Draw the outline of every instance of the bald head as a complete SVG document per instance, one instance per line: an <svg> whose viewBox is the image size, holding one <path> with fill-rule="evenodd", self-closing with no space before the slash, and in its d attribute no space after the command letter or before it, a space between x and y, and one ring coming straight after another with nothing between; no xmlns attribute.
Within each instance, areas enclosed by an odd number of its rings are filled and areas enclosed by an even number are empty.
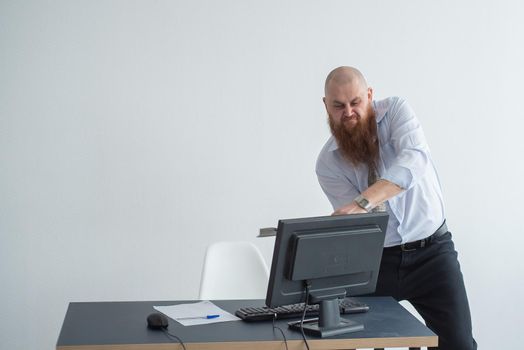
<svg viewBox="0 0 524 350"><path fill-rule="evenodd" d="M328 75L325 82L325 93L327 96L328 87L332 84L341 85L350 84L354 84L361 89L367 89L367 83L364 77L361 72L357 69L353 67L341 66L331 71Z"/></svg>

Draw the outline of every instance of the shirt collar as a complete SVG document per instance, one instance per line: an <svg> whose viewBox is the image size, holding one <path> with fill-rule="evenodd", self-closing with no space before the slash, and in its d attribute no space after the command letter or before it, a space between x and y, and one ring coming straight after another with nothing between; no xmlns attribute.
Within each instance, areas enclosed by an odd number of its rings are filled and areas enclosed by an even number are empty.
<svg viewBox="0 0 524 350"><path fill-rule="evenodd" d="M387 108L383 105L385 104L377 103L377 101L373 100L372 103L372 108L374 109L375 113L375 117L378 125L385 116L387 111ZM332 135L330 139L331 143L332 144L328 147L328 151L334 151L338 149L339 148L335 138Z"/></svg>

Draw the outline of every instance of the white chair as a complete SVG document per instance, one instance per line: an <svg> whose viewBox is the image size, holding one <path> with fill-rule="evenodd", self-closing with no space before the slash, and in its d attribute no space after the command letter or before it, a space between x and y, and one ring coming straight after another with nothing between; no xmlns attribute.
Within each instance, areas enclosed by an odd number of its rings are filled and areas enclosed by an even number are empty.
<svg viewBox="0 0 524 350"><path fill-rule="evenodd" d="M269 271L262 255L257 247L253 244L249 242L219 242L210 245L207 249L202 272L199 295L199 300L222 299L265 299L269 277Z"/></svg>

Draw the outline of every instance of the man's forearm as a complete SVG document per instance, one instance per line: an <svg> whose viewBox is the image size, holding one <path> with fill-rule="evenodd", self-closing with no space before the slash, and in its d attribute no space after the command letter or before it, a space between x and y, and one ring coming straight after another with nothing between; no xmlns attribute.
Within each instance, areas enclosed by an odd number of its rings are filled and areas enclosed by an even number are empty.
<svg viewBox="0 0 524 350"><path fill-rule="evenodd" d="M368 200L371 204L372 208L404 191L401 187L391 182L386 180L381 179L364 191L361 195ZM360 213L364 213L367 211L362 208L354 201L342 207L337 209L332 215L352 214Z"/></svg>
<svg viewBox="0 0 524 350"><path fill-rule="evenodd" d="M404 191L401 187L387 180L381 179L360 194L369 201L372 205L374 207L399 194Z"/></svg>

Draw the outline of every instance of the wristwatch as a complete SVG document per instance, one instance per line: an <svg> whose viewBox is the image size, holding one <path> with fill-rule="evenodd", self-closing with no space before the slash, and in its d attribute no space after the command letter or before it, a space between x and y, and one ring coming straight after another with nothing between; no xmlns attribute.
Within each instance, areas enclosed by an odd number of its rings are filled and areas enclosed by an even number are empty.
<svg viewBox="0 0 524 350"><path fill-rule="evenodd" d="M370 212L372 208L372 204L364 197L362 195L358 195L354 200L358 206L365 210L367 211L365 212Z"/></svg>

